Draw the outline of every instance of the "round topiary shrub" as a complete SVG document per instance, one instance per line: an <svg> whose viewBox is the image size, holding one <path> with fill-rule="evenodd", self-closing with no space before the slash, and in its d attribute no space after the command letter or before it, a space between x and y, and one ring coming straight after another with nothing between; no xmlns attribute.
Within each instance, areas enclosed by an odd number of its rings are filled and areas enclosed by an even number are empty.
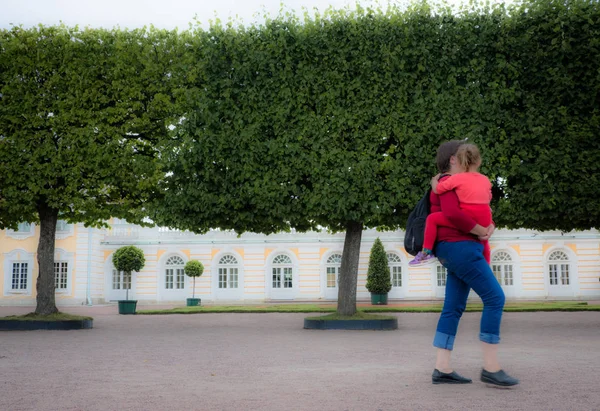
<svg viewBox="0 0 600 411"><path fill-rule="evenodd" d="M204 266L200 261L196 260L190 260L185 264L184 271L186 275L193 278L193 294L192 298L195 298L195 279L203 274L204 270Z"/></svg>
<svg viewBox="0 0 600 411"><path fill-rule="evenodd" d="M145 258L142 250L134 246L126 246L118 249L114 254L112 260L114 266L117 271L122 271L126 273L130 276L132 272L141 270L145 264ZM128 300L128 296L129 286L126 291L126 300Z"/></svg>

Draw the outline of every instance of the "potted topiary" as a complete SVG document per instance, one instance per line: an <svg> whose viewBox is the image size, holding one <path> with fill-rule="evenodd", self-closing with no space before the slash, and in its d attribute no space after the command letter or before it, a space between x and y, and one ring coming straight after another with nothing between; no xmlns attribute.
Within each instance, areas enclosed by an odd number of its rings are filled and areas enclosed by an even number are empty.
<svg viewBox="0 0 600 411"><path fill-rule="evenodd" d="M374 305L387 305L387 295L391 288L390 270L389 269L387 256L382 243L378 237L374 243L370 254L366 287L371 294L371 303Z"/></svg>
<svg viewBox="0 0 600 411"><path fill-rule="evenodd" d="M193 294L192 298L186 298L186 306L199 306L201 299L199 298L195 298L195 279L203 274L204 268L203 264L199 261L195 260L190 260L185 264L184 271L186 275L193 278Z"/></svg>
<svg viewBox="0 0 600 411"><path fill-rule="evenodd" d="M126 273L130 279L133 271L139 271L144 267L145 261L144 254L142 250L134 246L127 246L118 249L114 254L112 259L114 267L117 271ZM119 314L135 314L136 308L137 300L129 300L128 294L131 284L131 280L126 289L126 300L118 300Z"/></svg>

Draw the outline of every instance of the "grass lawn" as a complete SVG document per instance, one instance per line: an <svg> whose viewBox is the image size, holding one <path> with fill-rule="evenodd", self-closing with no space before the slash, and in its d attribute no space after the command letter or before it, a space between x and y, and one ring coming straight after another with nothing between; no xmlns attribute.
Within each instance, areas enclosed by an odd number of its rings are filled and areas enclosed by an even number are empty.
<svg viewBox="0 0 600 411"><path fill-rule="evenodd" d="M61 312L45 316L41 315L38 315L34 313L30 313L25 315L18 316L14 316L0 317L0 320L17 321L58 321L75 320L79 321L88 320L92 320L92 318L90 317L73 315Z"/></svg>
<svg viewBox="0 0 600 411"><path fill-rule="evenodd" d="M236 306L223 306L177 307L172 309L152 310L138 310L136 314L147 315L184 314L217 313L332 313L336 311L335 303L327 304L290 304L268 305L263 304ZM506 304L504 312L513 312L554 311L600 311L600 305L590 305L586 302L563 301L557 302L542 302L511 302ZM396 312L419 313L432 313L441 312L442 304L438 304L407 306L364 306L358 308L365 313ZM469 303L466 312L475 312L482 311L483 305L479 303Z"/></svg>

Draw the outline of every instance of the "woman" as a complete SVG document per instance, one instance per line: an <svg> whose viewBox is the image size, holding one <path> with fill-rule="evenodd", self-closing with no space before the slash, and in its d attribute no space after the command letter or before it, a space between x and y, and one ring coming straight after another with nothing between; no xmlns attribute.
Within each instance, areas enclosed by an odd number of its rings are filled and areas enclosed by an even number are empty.
<svg viewBox="0 0 600 411"><path fill-rule="evenodd" d="M482 343L484 364L481 374L481 381L497 387L509 387L517 385L519 381L505 373L500 367L497 356L498 344L500 340L500 325L505 299L503 291L483 256L483 244L478 240L488 240L494 230L494 226L482 227L460 209L457 195L453 190L439 196L432 192L431 197L432 208L438 205L446 218L452 222L455 227L439 227L435 253L443 267L447 267L447 274L444 306L438 324L433 344L437 349L436 366L432 376L432 383L437 384L447 383L454 384L472 383L472 380L461 376L452 370L450 363L451 353L460 319L465 309L468 295L471 288L480 296L484 305L481 321L480 339ZM438 149L436 161L440 174L455 174L461 171L457 163L455 155L458 149L464 141L453 140L442 144Z"/></svg>

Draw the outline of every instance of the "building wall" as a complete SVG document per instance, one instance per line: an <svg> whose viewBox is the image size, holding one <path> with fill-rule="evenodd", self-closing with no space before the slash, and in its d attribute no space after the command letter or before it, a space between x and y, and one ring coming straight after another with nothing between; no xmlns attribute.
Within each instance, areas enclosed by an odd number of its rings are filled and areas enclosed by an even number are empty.
<svg viewBox="0 0 600 411"><path fill-rule="evenodd" d="M336 268L327 261L342 253L344 235L321 233L283 233L272 235L245 234L239 237L235 233L215 231L202 235L156 228L148 229L121 223L115 219L111 229L89 229L80 224L71 226L57 235L57 260L69 262L68 288L57 291L57 305L97 304L126 298L124 289L113 290L112 253L122 245L136 245L145 252L146 264L142 271L133 275L129 297L148 304L172 302L181 303L192 294L192 278L184 277L184 289L166 289L165 264L175 261L182 264L192 259L200 260L205 266L204 274L196 280L195 295L204 301L335 300L337 296L336 288L327 288L327 271ZM503 256L511 260L491 263L509 267L512 285L503 284L508 299L585 299L600 298L600 234L596 230L563 234L556 232L536 232L528 230L497 230L491 241L492 256ZM365 287L370 249L375 239L380 237L387 252L396 255L395 270L401 273L402 286L391 289L390 299L410 299L414 300L444 298L444 271L438 264L409 268L408 263L412 257L403 250L403 232L380 232L368 230L363 233L359 264L357 298L365 301L370 297ZM33 225L30 231L22 233L0 231L0 263L3 279L0 283L0 305L35 305L35 281L38 271L36 257L39 229ZM292 287L273 289L273 259L283 254L281 269L291 269L293 273ZM13 262L28 261L28 287L24 290L12 290ZM219 287L219 269L237 269L238 289L224 289ZM552 264L561 272L568 270L569 285L553 284L549 273ZM232 256L238 263L227 267L219 265L219 260ZM567 257L568 261L548 261L558 257Z"/></svg>

